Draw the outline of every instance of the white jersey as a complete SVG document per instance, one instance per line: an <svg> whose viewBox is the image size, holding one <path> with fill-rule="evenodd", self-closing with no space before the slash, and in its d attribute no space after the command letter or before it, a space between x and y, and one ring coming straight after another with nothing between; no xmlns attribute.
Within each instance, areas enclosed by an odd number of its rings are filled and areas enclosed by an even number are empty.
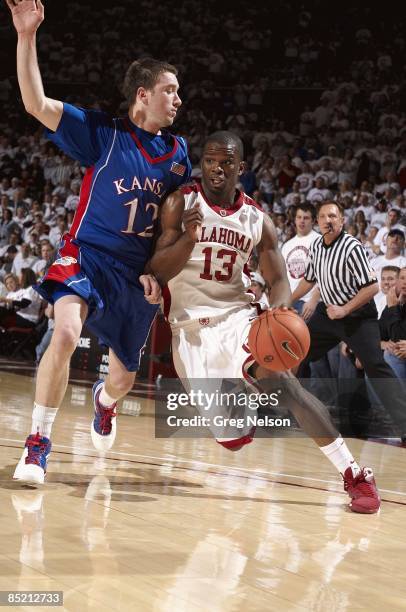
<svg viewBox="0 0 406 612"><path fill-rule="evenodd" d="M200 238L196 244L185 267L177 276L170 280L163 292L165 314L173 327L179 327L193 321L219 317L246 306L254 301L253 293L247 293L251 283L247 263L253 248L261 241L264 213L254 201L242 192L237 191L238 196L232 208L224 208L210 203L202 191L201 183L197 182L182 189L185 199L185 211L199 203L203 216Z"/></svg>

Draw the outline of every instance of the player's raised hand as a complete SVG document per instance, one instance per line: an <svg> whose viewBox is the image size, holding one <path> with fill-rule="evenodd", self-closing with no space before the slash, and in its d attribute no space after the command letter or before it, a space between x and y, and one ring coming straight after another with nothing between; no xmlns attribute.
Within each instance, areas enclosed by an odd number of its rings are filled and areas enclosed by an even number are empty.
<svg viewBox="0 0 406 612"><path fill-rule="evenodd" d="M150 274L144 274L139 277L139 281L144 289L144 296L148 303L153 304L159 304L162 297L161 288L158 282L154 276Z"/></svg>
<svg viewBox="0 0 406 612"><path fill-rule="evenodd" d="M184 211L182 221L186 232L191 240L195 242L199 241L201 233L201 228L203 220L203 215L200 208L200 206L197 202L191 209Z"/></svg>
<svg viewBox="0 0 406 612"><path fill-rule="evenodd" d="M24 34L35 33L44 18L44 7L41 0L6 0L6 2L11 11L13 20L14 26L18 34Z"/></svg>

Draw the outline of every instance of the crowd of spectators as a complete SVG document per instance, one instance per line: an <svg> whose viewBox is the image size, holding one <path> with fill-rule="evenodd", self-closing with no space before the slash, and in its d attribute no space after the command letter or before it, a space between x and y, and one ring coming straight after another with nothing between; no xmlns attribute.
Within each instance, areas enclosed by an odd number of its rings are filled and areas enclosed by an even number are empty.
<svg viewBox="0 0 406 612"><path fill-rule="evenodd" d="M38 33L39 59L48 95L83 106L102 109L117 114L123 113L126 105L119 90L126 67L134 58L149 54L174 63L180 71L182 110L176 129L188 138L194 176L199 176L199 158L206 135L217 129L227 129L239 134L245 145L247 167L241 178L241 187L264 207L276 225L280 246L295 235L292 211L299 203L315 203L328 198L341 202L345 209L346 229L364 244L379 270L388 265L403 269L406 219L406 172L405 19L385 17L366 7L341 7L331 20L331 7L315 0L310 7L282 1L250 6L236 0L232 9L209 0L204 5L196 0L187 0L177 7L163 0L152 12L146 0L137 5L135 17L131 0L122 0L107 9L92 0L70 3L68 14L51 2L46 8L46 21ZM7 297L6 278L11 275L20 283L27 267L38 280L53 257L60 237L71 223L78 201L84 169L45 139L41 126L25 113L19 97L15 68L8 59L15 54L15 36L7 10L2 4L1 27L3 45L0 54L0 100L4 109L0 121L0 296Z"/></svg>

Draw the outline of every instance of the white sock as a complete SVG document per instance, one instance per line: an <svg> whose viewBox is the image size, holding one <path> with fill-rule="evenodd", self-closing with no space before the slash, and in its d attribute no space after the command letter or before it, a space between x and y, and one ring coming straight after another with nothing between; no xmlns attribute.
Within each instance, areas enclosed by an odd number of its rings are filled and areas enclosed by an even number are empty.
<svg viewBox="0 0 406 612"><path fill-rule="evenodd" d="M328 445L319 448L343 476L347 468L351 467L354 477L361 472L360 467L354 459L351 453L342 437L341 436Z"/></svg>
<svg viewBox="0 0 406 612"><path fill-rule="evenodd" d="M45 437L50 438L51 433L52 425L55 419L58 408L52 407L46 407L38 404L34 402L34 406L32 416L32 422L31 433L36 434L38 431L40 435Z"/></svg>
<svg viewBox="0 0 406 612"><path fill-rule="evenodd" d="M105 384L103 384L101 391L99 395L99 402L101 406L107 408L113 405L117 400L106 393L105 388Z"/></svg>

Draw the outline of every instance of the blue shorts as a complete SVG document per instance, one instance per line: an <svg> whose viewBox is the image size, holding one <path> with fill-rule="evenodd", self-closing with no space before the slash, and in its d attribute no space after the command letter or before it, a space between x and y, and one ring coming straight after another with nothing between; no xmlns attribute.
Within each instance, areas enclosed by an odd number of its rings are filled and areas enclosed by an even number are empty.
<svg viewBox="0 0 406 612"><path fill-rule="evenodd" d="M61 296L71 293L77 294L85 300L89 308L86 325L99 339L100 343L112 349L129 372L138 371L142 353L148 338L149 332L159 307L148 303L144 296L144 290L138 279L140 273L102 252L74 243L69 235L65 235L63 239L56 259L35 289L48 302L53 303Z"/></svg>

